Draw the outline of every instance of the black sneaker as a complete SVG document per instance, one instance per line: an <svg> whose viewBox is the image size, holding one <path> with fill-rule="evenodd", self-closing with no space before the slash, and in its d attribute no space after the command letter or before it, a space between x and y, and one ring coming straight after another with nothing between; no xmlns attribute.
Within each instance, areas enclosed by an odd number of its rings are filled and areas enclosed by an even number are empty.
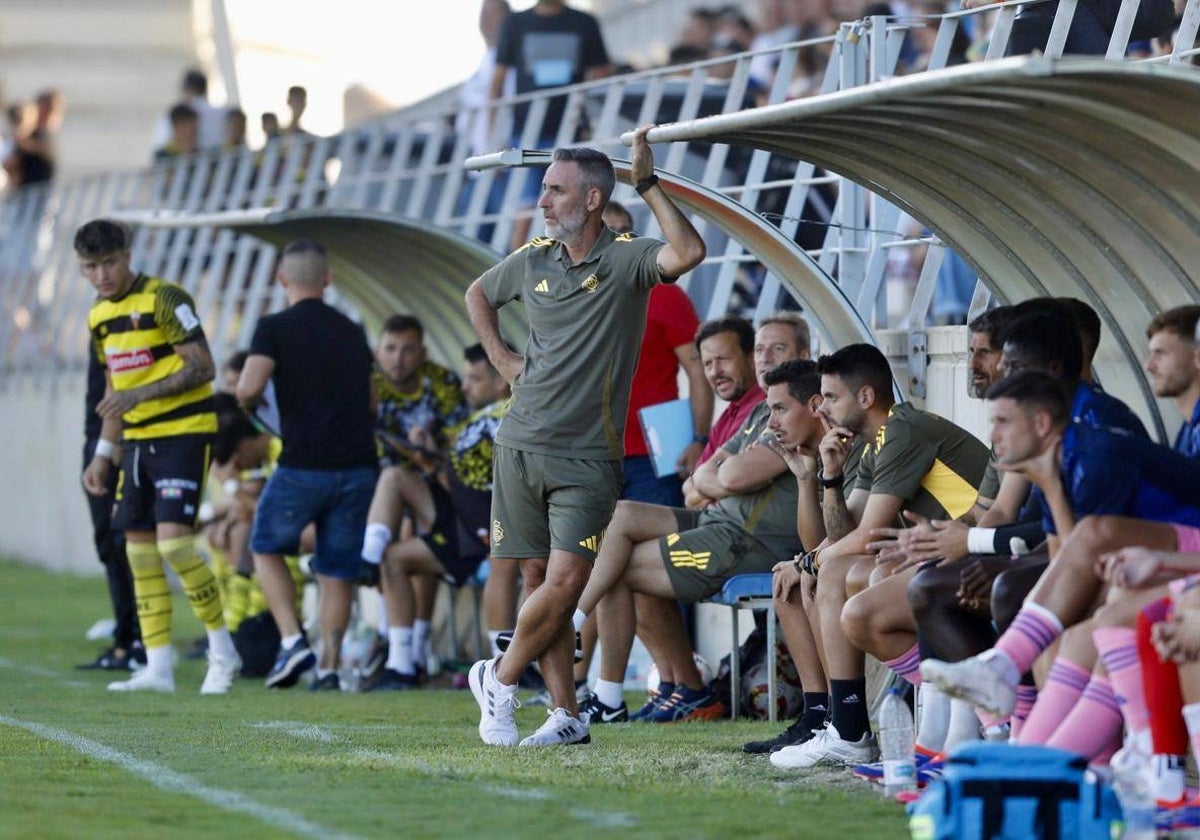
<svg viewBox="0 0 1200 840"><path fill-rule="evenodd" d="M396 691L416 689L419 683L418 676L414 674L405 674L392 669L384 668L380 673L378 679L363 691Z"/></svg>
<svg viewBox="0 0 1200 840"><path fill-rule="evenodd" d="M314 692L329 691L340 692L340 682L338 674L334 671L322 677L315 679L310 685L309 690Z"/></svg>
<svg viewBox="0 0 1200 840"><path fill-rule="evenodd" d="M131 651L117 653L115 647L110 647L98 655L96 659L90 662L77 665L76 669L85 670L127 671L131 669Z"/></svg>
<svg viewBox="0 0 1200 840"><path fill-rule="evenodd" d="M282 648L274 665L264 681L267 688L288 688L296 684L302 674L315 666L316 662L316 657L309 645L307 639L302 636L296 643L287 649Z"/></svg>
<svg viewBox="0 0 1200 840"><path fill-rule="evenodd" d="M513 636L514 631L508 630L506 631L500 631L497 636L496 643L497 649L503 654L510 646ZM582 641L580 632L575 632L575 639L574 662L577 663L582 662L583 658Z"/></svg>
<svg viewBox="0 0 1200 840"><path fill-rule="evenodd" d="M377 635L361 668L361 674L363 678L368 680L376 678L381 672L387 660L389 651L389 644L386 637Z"/></svg>
<svg viewBox="0 0 1200 840"><path fill-rule="evenodd" d="M811 725L801 717L794 721L785 731L771 739L749 742L743 745L743 752L754 754L769 754L785 747L799 745L811 740L814 736L815 732Z"/></svg>
<svg viewBox="0 0 1200 840"><path fill-rule="evenodd" d="M625 722L629 721L629 713L627 705L623 700L617 707L612 707L602 703L593 691L578 707L579 719L589 723L589 725Z"/></svg>

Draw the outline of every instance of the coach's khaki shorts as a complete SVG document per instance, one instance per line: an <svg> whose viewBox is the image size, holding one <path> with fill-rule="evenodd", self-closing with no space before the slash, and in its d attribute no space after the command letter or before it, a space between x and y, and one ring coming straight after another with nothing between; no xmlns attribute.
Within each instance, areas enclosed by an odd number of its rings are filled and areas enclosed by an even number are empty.
<svg viewBox="0 0 1200 840"><path fill-rule="evenodd" d="M594 561L603 535L610 522L622 487L621 461L571 459L524 451L497 444L494 450L491 542L490 555L498 558L515 559L548 557L550 549L566 551Z"/></svg>
<svg viewBox="0 0 1200 840"><path fill-rule="evenodd" d="M677 598L684 603L696 603L718 592L726 580L738 574L770 571L778 560L758 539L733 523L715 522L701 524L701 512L689 509L674 509L679 530L658 539L660 551L669 578Z"/></svg>

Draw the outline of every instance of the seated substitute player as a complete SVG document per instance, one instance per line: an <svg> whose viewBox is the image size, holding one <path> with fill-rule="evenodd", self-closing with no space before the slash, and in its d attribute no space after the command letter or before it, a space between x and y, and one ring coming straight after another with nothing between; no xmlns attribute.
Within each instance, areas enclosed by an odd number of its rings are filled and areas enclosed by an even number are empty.
<svg viewBox="0 0 1200 840"><path fill-rule="evenodd" d="M813 502L800 523L808 528L820 523L815 504L815 481L804 495L768 427L772 417L772 406L764 400L735 435L709 461L717 480L698 483L701 491L716 502L700 510L620 501L579 604L576 622L595 608L599 619L603 681L585 711L593 718L615 718L624 702L603 694L608 682L617 686L626 666L636 621L637 629L659 669L661 684L635 719L661 723L722 718L726 707L700 678L676 601L695 603L718 591L725 580L738 573L765 572L796 553L801 541L796 524L802 498ZM812 362L795 358L801 351L790 328L784 331L790 362L764 353L757 364L761 384L786 363L789 377L780 383L812 421L800 439L815 446L824 431L813 411L813 397L819 394L819 380ZM810 545L822 539L820 532L806 532Z"/></svg>
<svg viewBox="0 0 1200 840"><path fill-rule="evenodd" d="M1015 705L1017 679L1063 634L1064 629L1088 617L1097 602L1102 584L1094 569L1097 556L1132 544L1167 550L1191 550L1189 530L1177 526L1200 526L1200 509L1196 462L1138 436L1072 421L1069 403L1058 382L1048 374L1031 370L1008 376L988 391L993 443L999 460L1007 469L1022 472L1043 491L1048 511L1047 532L1055 537L1050 549L1054 558L1008 629L990 651L955 664L929 659L921 664L921 674L952 696L961 697L994 714L1007 715Z"/></svg>
<svg viewBox="0 0 1200 840"><path fill-rule="evenodd" d="M385 321L375 348L375 367L372 378L376 404L376 435L381 451L381 471L368 515L363 537L362 558L376 571L389 544L399 536L406 512L401 500L417 463L414 459L422 450L445 450L448 429L464 421L467 411L459 376L427 358L423 323L413 315L394 314ZM387 581L382 579L379 633L368 662L377 667L387 657ZM427 620L420 618L415 625L415 649L425 650L431 631ZM419 600L433 604L434 586L424 578L416 579ZM366 668L368 678L375 677L375 667Z"/></svg>
<svg viewBox="0 0 1200 840"><path fill-rule="evenodd" d="M193 611L205 626L209 642L209 667L200 693L227 694L241 663L223 619L219 591L211 571L195 551L195 526L216 420L212 405L214 364L190 295L177 286L130 270L130 231L124 225L102 218L79 227L73 243L84 274L99 296L89 313L88 323L96 353L106 366L107 390L96 409L104 421L94 457L82 476L85 488L95 495L104 495L114 447L122 444L121 473L117 491L115 523L125 532L147 665L128 680L109 684L109 690L173 692L175 686L170 638L172 598L162 563L169 563L182 582Z"/></svg>
<svg viewBox="0 0 1200 840"><path fill-rule="evenodd" d="M466 348L463 390L472 413L463 424L450 431L449 469L436 470L438 460L418 454L416 461L426 472L402 483L408 493L403 501L414 514L415 536L390 544L382 563L387 601L389 646L386 664L372 690L401 690L416 687L425 665L425 641L414 634L414 621L430 622L438 580L449 579L460 585L473 575L487 555L492 485L492 457L495 432L510 395L509 385L489 362L481 344ZM412 579L428 578L430 598L422 601ZM502 586L498 592L485 593L485 597L511 597L511 589Z"/></svg>
<svg viewBox="0 0 1200 840"><path fill-rule="evenodd" d="M974 506L987 461L987 448L969 433L944 418L893 399L891 368L882 352L870 344L852 344L818 360L823 400L819 410L830 428L821 443L821 499L826 538L803 563L783 563L775 571L776 612L789 622L798 611L807 614L829 679L831 717L828 725L805 743L784 747L770 755L772 765L799 770L822 764L843 765L873 761L877 749L868 724L864 654L843 631L842 616L848 599L866 589L877 562L867 548L871 530L896 521L904 508L935 518L957 518ZM844 469L856 440L866 441L848 494ZM908 581L899 577L880 580L875 586L897 589L887 603L907 605L904 592ZM885 663L900 673L904 660ZM804 650L791 652L794 660L804 657ZM791 594L799 587L800 599Z"/></svg>

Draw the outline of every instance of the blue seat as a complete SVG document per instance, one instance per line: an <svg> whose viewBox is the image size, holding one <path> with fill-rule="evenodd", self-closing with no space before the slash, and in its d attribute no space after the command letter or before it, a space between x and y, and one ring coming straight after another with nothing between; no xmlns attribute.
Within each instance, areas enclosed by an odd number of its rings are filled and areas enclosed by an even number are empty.
<svg viewBox="0 0 1200 840"><path fill-rule="evenodd" d="M721 590L708 598L707 603L726 605L731 608L732 642L730 660L731 671L730 694L732 719L737 721L741 683L739 655L740 642L738 620L739 610L767 610L768 719L773 722L777 719L776 653L776 619L772 595L773 574L769 573L751 573L734 576L726 580Z"/></svg>

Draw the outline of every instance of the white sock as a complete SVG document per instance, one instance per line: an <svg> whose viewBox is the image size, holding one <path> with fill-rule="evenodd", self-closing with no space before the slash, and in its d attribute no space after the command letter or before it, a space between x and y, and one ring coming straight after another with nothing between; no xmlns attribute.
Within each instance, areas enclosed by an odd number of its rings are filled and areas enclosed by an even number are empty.
<svg viewBox="0 0 1200 840"><path fill-rule="evenodd" d="M299 642L303 636L301 632L281 638L281 648L289 648Z"/></svg>
<svg viewBox="0 0 1200 840"><path fill-rule="evenodd" d="M222 627L216 630L211 630L207 631L207 637L209 645L209 650L224 659L235 659L238 655L230 633L227 628Z"/></svg>
<svg viewBox="0 0 1200 840"><path fill-rule="evenodd" d="M165 675L171 675L173 672L172 659L172 651L170 645L164 645L155 647L146 648L147 664L147 669L154 673Z"/></svg>
<svg viewBox="0 0 1200 840"><path fill-rule="evenodd" d="M596 683L594 691L598 700L606 706L613 708L619 707L623 700L623 686L621 683L598 679Z"/></svg>
<svg viewBox="0 0 1200 840"><path fill-rule="evenodd" d="M377 565L381 563L385 551L393 538L392 530L387 526L381 523L369 523L365 530L361 556L366 561Z"/></svg>
<svg viewBox="0 0 1200 840"><path fill-rule="evenodd" d="M917 733L916 744L933 753L941 752L945 748L950 721L951 707L949 698L933 684L924 682L919 686L920 718Z"/></svg>
<svg viewBox="0 0 1200 840"><path fill-rule="evenodd" d="M412 654L413 627L392 626L388 628L388 636L389 642L388 657L385 667L398 673L411 675L416 674Z"/></svg>
<svg viewBox="0 0 1200 840"><path fill-rule="evenodd" d="M412 648L412 657L414 664L423 668L426 666L428 645L431 633L431 625L428 620L416 619L413 625Z"/></svg>
<svg viewBox="0 0 1200 840"><path fill-rule="evenodd" d="M573 623L575 632L580 632L584 623L587 618L587 614L577 608L573 615Z"/></svg>
<svg viewBox="0 0 1200 840"><path fill-rule="evenodd" d="M377 591L378 604L377 609L377 619L376 628L379 636L386 637L388 632L389 625L387 613L387 602L382 592Z"/></svg>
<svg viewBox="0 0 1200 840"><path fill-rule="evenodd" d="M947 751L961 743L980 739L979 720L974 709L968 701L953 698L950 702L949 724L943 751Z"/></svg>
<svg viewBox="0 0 1200 840"><path fill-rule="evenodd" d="M489 640L492 658L496 658L500 656L501 652L498 646L497 640L501 631L493 631L489 630L487 634Z"/></svg>
<svg viewBox="0 0 1200 840"><path fill-rule="evenodd" d="M1186 771L1186 757L1160 754L1153 754L1151 761L1153 777L1153 793L1156 799L1169 802L1177 801L1185 797Z"/></svg>

